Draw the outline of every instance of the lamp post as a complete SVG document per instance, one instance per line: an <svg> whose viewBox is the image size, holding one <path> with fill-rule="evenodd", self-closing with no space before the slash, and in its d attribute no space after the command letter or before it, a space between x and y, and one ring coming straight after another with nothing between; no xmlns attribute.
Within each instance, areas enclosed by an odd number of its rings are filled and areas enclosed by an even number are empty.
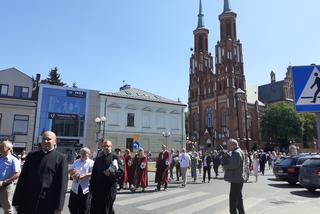
<svg viewBox="0 0 320 214"><path fill-rule="evenodd" d="M101 131L103 131L102 136L103 139L105 136L105 127L106 117L104 116L100 116L102 117L97 117L95 118L96 128L96 142L98 142Z"/></svg>
<svg viewBox="0 0 320 214"><path fill-rule="evenodd" d="M165 140L166 145L165 143L167 149L168 149L167 146L167 142L168 144L167 140L168 136L169 138L171 134L170 132L162 132L162 136L166 139Z"/></svg>
<svg viewBox="0 0 320 214"><path fill-rule="evenodd" d="M238 106L238 101L242 100L241 99L241 96L245 96L245 108L244 106L245 114L245 129L246 145L246 149L248 152L250 148L249 143L248 133L247 116L247 105L246 96L246 92L245 92L241 89L239 87L235 93L237 100L236 104L237 108L237 112L238 128L238 136L240 139L239 124L239 118L238 111L239 113Z"/></svg>

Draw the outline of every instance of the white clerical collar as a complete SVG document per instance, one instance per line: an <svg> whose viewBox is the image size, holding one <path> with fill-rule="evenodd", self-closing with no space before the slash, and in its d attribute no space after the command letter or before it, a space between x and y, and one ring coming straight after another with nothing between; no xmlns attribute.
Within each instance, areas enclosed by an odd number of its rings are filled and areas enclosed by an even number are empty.
<svg viewBox="0 0 320 214"><path fill-rule="evenodd" d="M41 150L45 153L43 154L46 154L52 151L53 150L55 149L53 148L49 150L45 150L43 149Z"/></svg>

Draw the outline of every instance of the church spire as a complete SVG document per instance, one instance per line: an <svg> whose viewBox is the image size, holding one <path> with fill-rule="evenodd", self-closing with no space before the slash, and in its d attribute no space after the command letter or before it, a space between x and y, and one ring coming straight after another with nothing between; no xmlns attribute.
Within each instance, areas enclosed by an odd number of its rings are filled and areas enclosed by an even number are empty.
<svg viewBox="0 0 320 214"><path fill-rule="evenodd" d="M224 9L223 13L231 12L230 3L229 5L229 0L224 0Z"/></svg>
<svg viewBox="0 0 320 214"><path fill-rule="evenodd" d="M200 0L199 3L199 9L198 20L198 24L197 28L203 28L204 26L204 22L203 17L204 15L202 13L202 1Z"/></svg>

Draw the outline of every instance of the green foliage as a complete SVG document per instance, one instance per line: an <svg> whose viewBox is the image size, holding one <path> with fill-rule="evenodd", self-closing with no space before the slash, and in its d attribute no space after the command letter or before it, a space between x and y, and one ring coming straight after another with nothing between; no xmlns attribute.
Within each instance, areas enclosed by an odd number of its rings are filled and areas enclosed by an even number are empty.
<svg viewBox="0 0 320 214"><path fill-rule="evenodd" d="M62 81L60 78L60 74L58 72L58 68L56 67L52 69L51 70L48 75L48 77L44 80L42 80L42 83L53 85L64 86L67 84L63 82Z"/></svg>
<svg viewBox="0 0 320 214"><path fill-rule="evenodd" d="M76 82L74 81L73 80L72 87L73 88L78 88L78 86Z"/></svg>
<svg viewBox="0 0 320 214"><path fill-rule="evenodd" d="M302 141L304 145L304 147L309 147L308 144L308 142L313 141L314 136L317 136L316 129L316 117L314 113L300 113L299 115L301 120L303 124L302 126L303 132L302 137Z"/></svg>
<svg viewBox="0 0 320 214"><path fill-rule="evenodd" d="M283 103L278 103L270 106L265 112L261 119L261 126L262 134L263 138L267 140L267 141L271 140L276 143L282 148L288 148L290 139L295 138L300 138L303 133L303 121L299 115L299 114L295 112L293 107L291 104Z"/></svg>

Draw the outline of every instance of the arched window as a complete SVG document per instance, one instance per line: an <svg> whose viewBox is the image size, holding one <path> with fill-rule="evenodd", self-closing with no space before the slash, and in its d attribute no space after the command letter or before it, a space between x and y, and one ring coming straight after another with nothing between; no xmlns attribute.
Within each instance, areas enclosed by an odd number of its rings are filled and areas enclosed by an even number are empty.
<svg viewBox="0 0 320 214"><path fill-rule="evenodd" d="M212 110L210 107L208 110L207 108L205 119L206 123L206 127L208 128L212 128L213 126L213 115Z"/></svg>
<svg viewBox="0 0 320 214"><path fill-rule="evenodd" d="M227 112L224 108L221 112L221 126L223 127L227 127Z"/></svg>
<svg viewBox="0 0 320 214"><path fill-rule="evenodd" d="M199 129L199 120L198 113L194 113L193 116L194 131L198 131Z"/></svg>

